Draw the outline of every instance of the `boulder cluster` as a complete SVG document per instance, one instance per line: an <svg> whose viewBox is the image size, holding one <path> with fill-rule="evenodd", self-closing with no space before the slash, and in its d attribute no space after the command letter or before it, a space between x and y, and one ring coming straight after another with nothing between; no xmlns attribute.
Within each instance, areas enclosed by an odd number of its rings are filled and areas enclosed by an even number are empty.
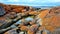
<svg viewBox="0 0 60 34"><path fill-rule="evenodd" d="M60 34L60 7L55 7L47 9L43 9L39 8L41 9L30 7L32 6L24 6L12 5L8 5L0 3L0 33L3 34Z"/></svg>

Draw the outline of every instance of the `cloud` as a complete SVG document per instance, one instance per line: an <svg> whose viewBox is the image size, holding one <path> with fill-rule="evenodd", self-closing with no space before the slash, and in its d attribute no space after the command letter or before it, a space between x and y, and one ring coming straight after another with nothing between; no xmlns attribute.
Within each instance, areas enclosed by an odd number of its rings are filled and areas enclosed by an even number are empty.
<svg viewBox="0 0 60 34"><path fill-rule="evenodd" d="M24 5L35 6L43 6L43 5L47 6L48 5L49 6L50 5L54 6L52 5L60 5L59 2L60 4L60 0L0 0L0 2L7 4L13 4L20 5Z"/></svg>
<svg viewBox="0 0 60 34"><path fill-rule="evenodd" d="M36 0L29 0L30 2L34 2Z"/></svg>
<svg viewBox="0 0 60 34"><path fill-rule="evenodd" d="M7 2L20 2L20 0L7 0Z"/></svg>
<svg viewBox="0 0 60 34"><path fill-rule="evenodd" d="M60 2L60 0L47 0L43 2L47 3L53 3Z"/></svg>
<svg viewBox="0 0 60 34"><path fill-rule="evenodd" d="M60 2L60 0L49 0L49 2Z"/></svg>
<svg viewBox="0 0 60 34"><path fill-rule="evenodd" d="M32 2L37 0L7 0L7 2Z"/></svg>
<svg viewBox="0 0 60 34"><path fill-rule="evenodd" d="M29 3L25 4L19 4L17 3L12 5L18 5L29 6L58 6L55 4L27 4Z"/></svg>
<svg viewBox="0 0 60 34"><path fill-rule="evenodd" d="M51 3L60 2L60 0L0 0L0 2L21 2L24 3L22 2L31 3Z"/></svg>

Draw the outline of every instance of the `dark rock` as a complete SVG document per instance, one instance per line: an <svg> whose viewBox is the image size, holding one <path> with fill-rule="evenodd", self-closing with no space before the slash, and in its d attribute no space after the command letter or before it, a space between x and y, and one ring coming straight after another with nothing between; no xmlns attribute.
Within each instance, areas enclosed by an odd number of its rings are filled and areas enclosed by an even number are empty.
<svg viewBox="0 0 60 34"><path fill-rule="evenodd" d="M0 6L0 16L2 16L7 12L2 8L4 7Z"/></svg>

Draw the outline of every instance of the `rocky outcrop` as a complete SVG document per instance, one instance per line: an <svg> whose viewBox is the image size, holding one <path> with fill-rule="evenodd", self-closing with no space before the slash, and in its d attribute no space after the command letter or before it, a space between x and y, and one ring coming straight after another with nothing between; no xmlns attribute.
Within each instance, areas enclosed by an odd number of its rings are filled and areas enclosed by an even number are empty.
<svg viewBox="0 0 60 34"><path fill-rule="evenodd" d="M55 7L48 9L39 9L41 10L34 8L33 8L29 6L23 6L13 5L9 5L1 4L0 2L0 33L3 34L55 34L57 32L57 34L59 34L60 30L59 31L60 28L60 7ZM57 30L58 30L58 31L57 31Z"/></svg>

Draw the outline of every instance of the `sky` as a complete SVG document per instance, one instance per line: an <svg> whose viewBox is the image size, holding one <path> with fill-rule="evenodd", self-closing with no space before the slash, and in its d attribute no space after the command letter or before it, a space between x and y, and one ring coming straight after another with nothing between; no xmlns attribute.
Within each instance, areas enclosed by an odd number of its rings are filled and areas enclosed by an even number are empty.
<svg viewBox="0 0 60 34"><path fill-rule="evenodd" d="M19 5L23 5L32 6L60 6L60 0L0 0L0 3L9 4Z"/></svg>

